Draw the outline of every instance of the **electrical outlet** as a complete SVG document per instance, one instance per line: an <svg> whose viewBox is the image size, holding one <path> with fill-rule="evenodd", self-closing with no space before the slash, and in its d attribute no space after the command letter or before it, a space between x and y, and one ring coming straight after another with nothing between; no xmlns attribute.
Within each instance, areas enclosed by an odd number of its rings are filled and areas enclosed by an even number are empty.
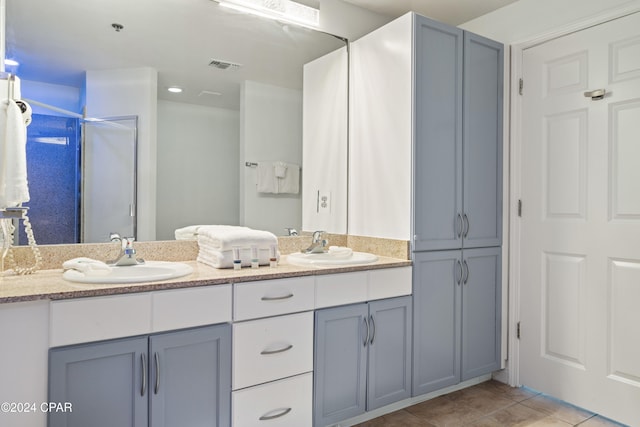
<svg viewBox="0 0 640 427"><path fill-rule="evenodd" d="M330 213L331 211L331 193L328 191L318 191L318 213Z"/></svg>

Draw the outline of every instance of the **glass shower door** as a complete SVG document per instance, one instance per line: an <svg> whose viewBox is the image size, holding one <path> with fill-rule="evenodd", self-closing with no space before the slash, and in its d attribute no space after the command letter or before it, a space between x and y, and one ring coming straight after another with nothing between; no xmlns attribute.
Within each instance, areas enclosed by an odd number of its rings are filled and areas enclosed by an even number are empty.
<svg viewBox="0 0 640 427"><path fill-rule="evenodd" d="M83 122L82 171L81 236L84 243L108 242L110 232L116 232L128 237L136 237L137 229L136 217L137 134L137 116L127 116L91 120Z"/></svg>

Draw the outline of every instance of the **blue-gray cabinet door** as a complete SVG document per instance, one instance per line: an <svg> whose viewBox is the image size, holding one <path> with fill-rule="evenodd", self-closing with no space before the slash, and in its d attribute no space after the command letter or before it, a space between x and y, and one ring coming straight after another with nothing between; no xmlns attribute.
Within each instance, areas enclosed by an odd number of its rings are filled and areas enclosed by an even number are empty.
<svg viewBox="0 0 640 427"><path fill-rule="evenodd" d="M461 377L462 381L480 376L500 369L501 353L501 249L497 247L489 248L463 250L464 275L462 289L462 368Z"/></svg>
<svg viewBox="0 0 640 427"><path fill-rule="evenodd" d="M314 388L314 426L319 427L333 424L365 412L366 406L367 347L369 334L368 325L368 304L357 304L347 306L318 310L315 314Z"/></svg>
<svg viewBox="0 0 640 427"><path fill-rule="evenodd" d="M147 337L140 337L51 349L49 353L49 393L48 398L50 402L70 403L73 407L71 412L48 412L48 427L147 427L148 421L147 343Z"/></svg>
<svg viewBox="0 0 640 427"><path fill-rule="evenodd" d="M149 352L150 380L149 384L150 402L150 427L157 427L207 426L212 427L230 426L231 372L231 327L227 324L154 335L150 337Z"/></svg>
<svg viewBox="0 0 640 427"><path fill-rule="evenodd" d="M464 247L485 247L501 245L502 217L502 142L503 129L502 125L503 109L503 45L469 32L464 32L464 41L463 164L463 193Z"/></svg>
<svg viewBox="0 0 640 427"><path fill-rule="evenodd" d="M416 15L415 29L414 78L415 101L413 122L415 126L414 145L414 216L413 221L415 251L462 248L462 136L463 68L463 30Z"/></svg>
<svg viewBox="0 0 640 427"><path fill-rule="evenodd" d="M413 355L413 395L416 396L456 384L460 381L460 348L461 336L460 313L462 280L464 273L460 250L444 251L414 253L413 268L413 328L414 332Z"/></svg>
<svg viewBox="0 0 640 427"><path fill-rule="evenodd" d="M367 393L367 410L372 410L406 398L411 397L411 364L412 332L412 300L410 296L369 302L369 335Z"/></svg>

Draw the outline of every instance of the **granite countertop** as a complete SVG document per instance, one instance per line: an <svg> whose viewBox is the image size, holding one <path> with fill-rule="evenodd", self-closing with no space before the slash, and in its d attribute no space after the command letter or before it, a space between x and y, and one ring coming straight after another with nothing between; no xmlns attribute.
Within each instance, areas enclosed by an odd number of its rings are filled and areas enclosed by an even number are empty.
<svg viewBox="0 0 640 427"><path fill-rule="evenodd" d="M174 279L154 282L119 284L84 284L70 282L62 278L62 269L43 270L27 276L8 275L0 278L0 303L7 303L40 300L54 300L113 295L214 285L296 277L371 270L375 269L411 266L411 261L407 260L380 256L377 262L369 264L338 267L330 267L300 266L288 264L286 256L282 256L280 263L275 269L265 266L258 269L244 268L239 271L231 269L216 269L195 261L183 261L194 268L193 274Z"/></svg>

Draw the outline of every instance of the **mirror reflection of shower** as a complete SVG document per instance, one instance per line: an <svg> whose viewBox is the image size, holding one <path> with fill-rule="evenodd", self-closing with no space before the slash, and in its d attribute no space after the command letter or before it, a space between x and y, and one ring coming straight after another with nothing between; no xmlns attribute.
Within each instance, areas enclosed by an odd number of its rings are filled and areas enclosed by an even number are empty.
<svg viewBox="0 0 640 427"><path fill-rule="evenodd" d="M86 243L109 242L109 234L115 231L124 236L137 238L136 208L137 198L137 135L138 119L136 115L101 119L85 120L83 124L83 139L81 168L82 172L81 187L81 242Z"/></svg>
<svg viewBox="0 0 640 427"><path fill-rule="evenodd" d="M40 244L79 243L107 242L110 231L117 230L127 236L136 236L136 191L137 117L133 116L99 119L83 119L81 115L36 102L42 107L64 115L33 114L33 122L28 131L27 154L27 166L29 175L31 199L26 205L30 207L30 216ZM26 238L21 224L18 236L19 244L26 244Z"/></svg>

